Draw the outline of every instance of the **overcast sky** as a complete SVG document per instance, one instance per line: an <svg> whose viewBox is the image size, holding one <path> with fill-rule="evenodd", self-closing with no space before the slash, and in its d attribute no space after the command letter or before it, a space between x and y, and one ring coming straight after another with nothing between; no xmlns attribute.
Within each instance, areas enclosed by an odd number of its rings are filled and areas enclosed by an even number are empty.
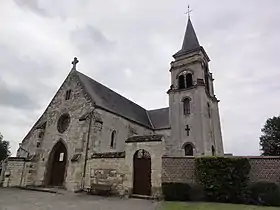
<svg viewBox="0 0 280 210"><path fill-rule="evenodd" d="M187 18L185 14L189 3L192 8L192 21L201 45L203 45L211 60L210 69L214 74L216 95L220 100L220 113L225 151L239 155L259 155L259 142L260 130L267 118L280 114L280 68L279 64L280 34L280 0L274 0L166 0L20 0L1 0L0 8L0 131L10 143L14 154L20 142L43 112L70 70L73 57L77 56L80 61L77 67L80 71L120 93L147 109L159 108L168 106L168 96L166 92L170 85L170 64L173 54L181 48Z"/></svg>

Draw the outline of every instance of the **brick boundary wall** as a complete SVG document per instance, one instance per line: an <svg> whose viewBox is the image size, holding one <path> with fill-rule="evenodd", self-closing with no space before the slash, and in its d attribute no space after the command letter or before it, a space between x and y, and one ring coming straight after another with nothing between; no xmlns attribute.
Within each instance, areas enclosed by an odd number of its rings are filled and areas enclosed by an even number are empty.
<svg viewBox="0 0 280 210"><path fill-rule="evenodd" d="M174 182L187 183L191 184L195 183L195 157L173 157L163 156L162 159L162 183ZM232 156L226 158L248 158L251 164L250 179L252 182L265 181L271 182L280 183L280 157L248 156Z"/></svg>

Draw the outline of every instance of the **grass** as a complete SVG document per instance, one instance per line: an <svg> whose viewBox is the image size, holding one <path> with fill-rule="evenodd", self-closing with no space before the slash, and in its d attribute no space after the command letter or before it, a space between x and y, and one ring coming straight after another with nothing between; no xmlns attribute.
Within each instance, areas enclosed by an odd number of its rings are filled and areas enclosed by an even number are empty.
<svg viewBox="0 0 280 210"><path fill-rule="evenodd" d="M231 204L211 203L190 203L172 202L164 202L161 207L160 210L279 210L280 208L280 207L269 207L255 206L247 205Z"/></svg>

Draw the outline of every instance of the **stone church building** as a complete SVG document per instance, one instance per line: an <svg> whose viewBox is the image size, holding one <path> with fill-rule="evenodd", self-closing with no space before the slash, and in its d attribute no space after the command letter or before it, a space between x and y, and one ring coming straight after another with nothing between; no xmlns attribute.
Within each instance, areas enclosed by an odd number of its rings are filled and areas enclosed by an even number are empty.
<svg viewBox="0 0 280 210"><path fill-rule="evenodd" d="M223 146L218 105L219 100L215 96L213 85L214 80L208 64L210 60L204 48L200 45L192 24L189 17L182 47L173 57L169 71L171 84L168 88L169 107L152 110L147 110L87 76L76 69L78 59L74 58L72 69L44 112L23 140L17 152L17 157L9 159L9 164L13 164L13 159L17 161L18 165L13 167L18 167L20 160L25 164L20 166L28 169L23 171L10 168L9 180L4 179L4 185L13 186L11 176L22 185L41 186L63 186L68 190L86 189L93 183L103 185L110 184L117 193L122 194L159 195L161 187L162 165L162 157L171 156L212 156L216 155L223 156Z"/></svg>

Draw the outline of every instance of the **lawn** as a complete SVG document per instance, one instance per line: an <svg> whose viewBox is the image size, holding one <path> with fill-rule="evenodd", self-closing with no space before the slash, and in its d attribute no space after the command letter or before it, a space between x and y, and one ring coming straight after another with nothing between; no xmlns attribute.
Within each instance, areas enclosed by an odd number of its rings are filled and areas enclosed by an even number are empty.
<svg viewBox="0 0 280 210"><path fill-rule="evenodd" d="M265 207L246 205L226 204L214 203L190 203L170 202L164 202L161 207L160 210L279 210L280 208L280 207Z"/></svg>

